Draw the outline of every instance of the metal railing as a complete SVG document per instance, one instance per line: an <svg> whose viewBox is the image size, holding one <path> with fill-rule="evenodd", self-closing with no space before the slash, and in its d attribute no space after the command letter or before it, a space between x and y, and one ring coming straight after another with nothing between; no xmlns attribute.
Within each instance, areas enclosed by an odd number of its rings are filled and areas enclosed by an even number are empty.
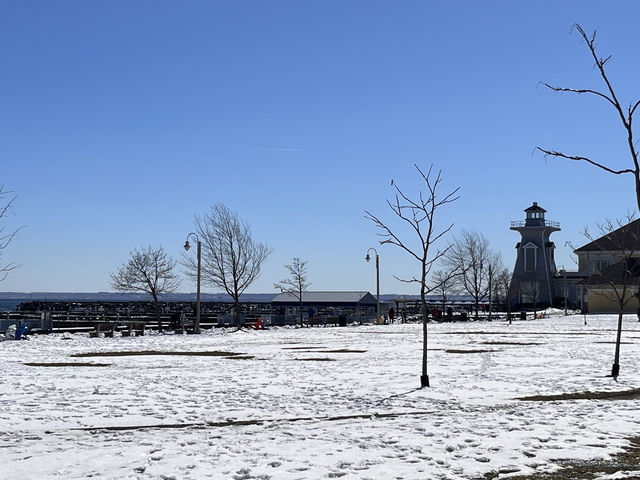
<svg viewBox="0 0 640 480"><path fill-rule="evenodd" d="M543 220L539 220L535 222L531 221L529 223L530 226L543 226L555 228L560 228L560 223L555 221L546 220L542 221ZM527 226L527 221L511 221L511 228L518 228Z"/></svg>

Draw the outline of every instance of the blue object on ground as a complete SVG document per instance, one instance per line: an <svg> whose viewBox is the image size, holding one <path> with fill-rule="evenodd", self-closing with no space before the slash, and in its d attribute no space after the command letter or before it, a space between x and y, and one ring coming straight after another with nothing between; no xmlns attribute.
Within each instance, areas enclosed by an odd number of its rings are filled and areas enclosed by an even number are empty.
<svg viewBox="0 0 640 480"><path fill-rule="evenodd" d="M26 333L28 329L28 325L26 323L19 325L16 330L16 332L15 339L18 340L24 338L22 337L26 337Z"/></svg>

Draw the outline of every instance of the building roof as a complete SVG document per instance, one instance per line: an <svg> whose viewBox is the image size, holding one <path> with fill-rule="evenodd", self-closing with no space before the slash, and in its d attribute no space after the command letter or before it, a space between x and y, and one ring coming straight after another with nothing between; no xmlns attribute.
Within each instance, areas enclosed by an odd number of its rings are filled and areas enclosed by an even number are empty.
<svg viewBox="0 0 640 480"><path fill-rule="evenodd" d="M367 291L326 291L324 292L303 292L302 299L302 303L307 304L334 304L338 305L357 304L371 304L376 305L376 298ZM299 304L298 298L292 293L283 292L277 295L272 301L273 304Z"/></svg>
<svg viewBox="0 0 640 480"><path fill-rule="evenodd" d="M574 253L597 251L629 251L640 250L640 218L627 224L575 250Z"/></svg>
<svg viewBox="0 0 640 480"><path fill-rule="evenodd" d="M526 212L541 212L546 213L546 210L539 206L537 202L533 202L532 206L531 206L524 210Z"/></svg>

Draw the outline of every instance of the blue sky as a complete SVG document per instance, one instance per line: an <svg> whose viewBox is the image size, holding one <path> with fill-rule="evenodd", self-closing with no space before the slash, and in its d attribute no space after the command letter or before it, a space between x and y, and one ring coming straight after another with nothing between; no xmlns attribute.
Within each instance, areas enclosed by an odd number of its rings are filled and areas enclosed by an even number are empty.
<svg viewBox="0 0 640 480"><path fill-rule="evenodd" d="M7 229L25 225L2 259L20 264L0 286L2 291L109 291L109 277L135 246L160 245L178 259L195 214L202 214L214 203L223 202L251 224L255 238L274 249L250 292L271 292L294 255L307 260L313 290L375 290L375 267L363 261L368 247L377 247L381 261L382 293L416 293L416 289L392 279L416 274L419 266L394 246L379 245L374 225L363 217L366 209L395 225L384 199L392 197L391 179L410 195L421 187L413 165L443 169L443 189L460 188L461 199L439 212L442 225L454 222L454 233L467 229L483 233L511 267L519 234L509 230L510 221L524 219L523 210L535 200L548 210L547 218L561 223L562 231L554 234L557 264L574 268L565 242L586 243L580 233L585 226L635 209L632 177L608 175L588 165L552 160L533 152L538 144L588 156L619 166L629 166L624 134L613 111L594 98L553 94L538 83L542 81L569 87L603 88L586 49L571 26L577 21L588 31L598 30L599 53L613 56L607 68L624 104L640 99L637 20L640 6L636 1L439 1L226 1L103 1L0 1L0 57L3 63L0 96L0 182L17 195L13 215L3 222ZM196 287L185 280L181 291L192 292Z"/></svg>

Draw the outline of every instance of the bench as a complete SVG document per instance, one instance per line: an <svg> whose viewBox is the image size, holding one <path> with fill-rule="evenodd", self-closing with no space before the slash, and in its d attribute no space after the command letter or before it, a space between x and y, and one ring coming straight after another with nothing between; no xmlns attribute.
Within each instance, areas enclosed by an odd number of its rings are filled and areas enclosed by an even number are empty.
<svg viewBox="0 0 640 480"><path fill-rule="evenodd" d="M143 322L127 322L124 330L121 331L121 335L126 337L131 336L135 333L135 336L144 336L145 332L146 324Z"/></svg>
<svg viewBox="0 0 640 480"><path fill-rule="evenodd" d="M181 326L174 327L173 329L175 333L180 333L184 334L189 333L195 333L195 322L188 322L186 323L185 323Z"/></svg>
<svg viewBox="0 0 640 480"><path fill-rule="evenodd" d="M338 326L339 322L339 316L327 316L325 317L314 317L310 318L308 323L310 327L315 326L326 326L330 324L334 326Z"/></svg>
<svg viewBox="0 0 640 480"><path fill-rule="evenodd" d="M100 337L100 334L103 334L104 337L113 337L114 332L116 325L115 321L112 323L108 322L106 323L100 323L96 324L94 331L89 333L90 337L93 338Z"/></svg>
<svg viewBox="0 0 640 480"><path fill-rule="evenodd" d="M309 326L311 327L316 326L325 325L325 319L321 317L311 317L308 321Z"/></svg>

